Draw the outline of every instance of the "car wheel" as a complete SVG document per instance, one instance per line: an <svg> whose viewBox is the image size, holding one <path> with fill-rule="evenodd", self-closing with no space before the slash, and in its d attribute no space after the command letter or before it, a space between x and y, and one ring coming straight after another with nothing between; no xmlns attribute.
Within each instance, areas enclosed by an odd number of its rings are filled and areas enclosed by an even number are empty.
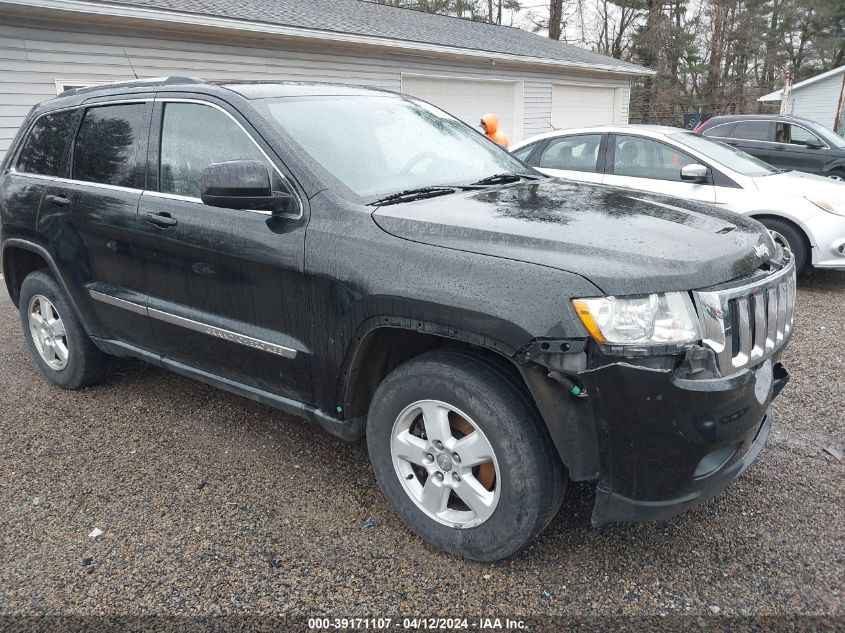
<svg viewBox="0 0 845 633"><path fill-rule="evenodd" d="M769 231L774 241L781 246L789 249L792 253L794 257L797 272L803 272L808 260L808 254L805 240L803 235L790 223L774 218L763 218L760 221Z"/></svg>
<svg viewBox="0 0 845 633"><path fill-rule="evenodd" d="M510 556L537 535L548 523L560 507L566 484L566 474L535 408L510 373L482 355L453 350L437 350L414 358L394 370L378 387L368 414L367 439L371 462L380 487L399 515L420 537L445 551L475 560L490 561Z"/></svg>
<svg viewBox="0 0 845 633"><path fill-rule="evenodd" d="M108 357L93 345L74 314L69 302L53 277L41 269L28 275L21 286L19 309L23 331L30 351L42 373L52 382L66 389L76 389L101 381L106 373Z"/></svg>
<svg viewBox="0 0 845 633"><path fill-rule="evenodd" d="M827 177L834 180L841 181L845 182L845 169L837 169L832 170L826 174Z"/></svg>

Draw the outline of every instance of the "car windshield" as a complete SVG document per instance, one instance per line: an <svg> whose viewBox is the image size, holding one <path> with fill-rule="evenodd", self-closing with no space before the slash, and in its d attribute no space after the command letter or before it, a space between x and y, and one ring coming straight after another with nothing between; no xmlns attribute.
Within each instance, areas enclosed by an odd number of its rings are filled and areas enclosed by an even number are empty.
<svg viewBox="0 0 845 633"><path fill-rule="evenodd" d="M706 138L690 132L668 134L671 139L700 153L710 160L744 176L752 177L765 176L779 173L779 170L771 165L729 145Z"/></svg>
<svg viewBox="0 0 845 633"><path fill-rule="evenodd" d="M450 185L467 185L495 175L510 174L536 175L504 150L464 123L427 103L388 95L358 96L341 96L334 95L259 100L256 104L284 135L297 144L328 172L366 202L396 193L426 187Z"/></svg>

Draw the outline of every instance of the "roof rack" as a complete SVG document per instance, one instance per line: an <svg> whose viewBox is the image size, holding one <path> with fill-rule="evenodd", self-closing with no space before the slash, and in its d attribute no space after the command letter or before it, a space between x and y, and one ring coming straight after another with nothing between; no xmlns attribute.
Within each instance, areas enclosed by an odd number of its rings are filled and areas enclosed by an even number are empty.
<svg viewBox="0 0 845 633"><path fill-rule="evenodd" d="M167 77L160 77L141 79L135 79L108 83L79 88L73 88L62 91L58 96L67 96L83 94L109 88L120 87L126 88L139 87L162 86L177 84L199 84L206 83L201 79L196 77L182 76L171 76Z"/></svg>

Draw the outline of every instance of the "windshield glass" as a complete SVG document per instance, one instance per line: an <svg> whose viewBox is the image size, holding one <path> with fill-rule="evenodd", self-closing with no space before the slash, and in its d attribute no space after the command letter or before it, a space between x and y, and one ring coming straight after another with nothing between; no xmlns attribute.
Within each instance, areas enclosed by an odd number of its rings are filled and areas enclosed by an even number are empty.
<svg viewBox="0 0 845 633"><path fill-rule="evenodd" d="M764 176L779 173L779 170L771 165L729 145L706 138L693 133L682 133L670 133L669 137L678 142L697 151L715 163L721 165L742 175L751 177Z"/></svg>
<svg viewBox="0 0 845 633"><path fill-rule="evenodd" d="M300 146L327 171L363 199L372 200L401 191L439 185L466 185L490 176L505 173L531 173L524 165L466 124L426 103L389 96L338 96L334 95L259 100L256 104L286 136Z"/></svg>

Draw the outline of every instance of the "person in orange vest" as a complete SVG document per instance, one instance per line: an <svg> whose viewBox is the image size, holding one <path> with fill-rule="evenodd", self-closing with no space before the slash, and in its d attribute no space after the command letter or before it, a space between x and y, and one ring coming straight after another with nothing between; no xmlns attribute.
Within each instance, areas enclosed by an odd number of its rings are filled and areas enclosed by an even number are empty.
<svg viewBox="0 0 845 633"><path fill-rule="evenodd" d="M506 148L508 147L509 143L508 137L500 130L498 125L499 123L498 117L492 113L486 113L481 118L481 126L487 138Z"/></svg>

